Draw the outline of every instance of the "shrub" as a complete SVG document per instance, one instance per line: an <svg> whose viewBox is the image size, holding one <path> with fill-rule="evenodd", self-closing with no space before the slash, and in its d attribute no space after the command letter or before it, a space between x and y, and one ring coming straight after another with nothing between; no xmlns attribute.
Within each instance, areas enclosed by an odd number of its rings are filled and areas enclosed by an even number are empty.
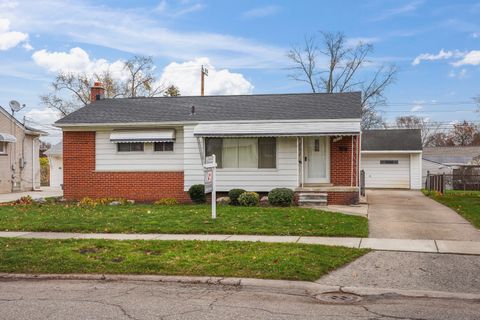
<svg viewBox="0 0 480 320"><path fill-rule="evenodd" d="M259 194L255 192L244 192L239 196L238 201L241 206L257 206L259 203Z"/></svg>
<svg viewBox="0 0 480 320"><path fill-rule="evenodd" d="M191 199L194 203L205 203L206 201L205 189L203 184L196 184L198 185L193 185L190 187L188 192Z"/></svg>
<svg viewBox="0 0 480 320"><path fill-rule="evenodd" d="M239 205L238 199L240 196L242 194L246 192L246 190L242 189L231 189L228 194L228 196L230 199L230 204L233 205Z"/></svg>
<svg viewBox="0 0 480 320"><path fill-rule="evenodd" d="M79 201L77 205L80 206L91 206L104 205L108 205L113 202L117 202L122 205L125 205L130 203L127 199L121 198L116 198L108 197L93 199L89 197L84 197Z"/></svg>
<svg viewBox="0 0 480 320"><path fill-rule="evenodd" d="M168 205L166 206L177 205L178 203L178 201L174 198L163 198L158 200L153 204L158 205Z"/></svg>
<svg viewBox="0 0 480 320"><path fill-rule="evenodd" d="M276 206L290 206L293 202L294 197L294 193L291 189L285 188L276 188L272 190L271 190L269 194L268 195L268 200L271 205Z"/></svg>

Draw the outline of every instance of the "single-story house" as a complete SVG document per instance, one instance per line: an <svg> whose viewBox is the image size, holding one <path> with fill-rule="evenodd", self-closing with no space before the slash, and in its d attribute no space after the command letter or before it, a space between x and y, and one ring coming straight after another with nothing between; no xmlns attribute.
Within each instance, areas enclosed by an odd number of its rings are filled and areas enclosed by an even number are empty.
<svg viewBox="0 0 480 320"><path fill-rule="evenodd" d="M49 162L49 175L50 187L61 187L63 184L63 142L59 142L46 151L45 154L48 158Z"/></svg>
<svg viewBox="0 0 480 320"><path fill-rule="evenodd" d="M422 189L422 150L421 131L418 129L379 129L377 130L366 130L362 132L361 151L361 168L365 173L365 188L371 188Z"/></svg>
<svg viewBox="0 0 480 320"><path fill-rule="evenodd" d="M92 90L92 103L55 122L63 131L63 178L64 196L71 200L86 197L120 197L142 201L150 201L162 198L174 198L182 202L190 201L187 192L192 185L204 183L204 162L206 157L215 153L217 160L217 191L221 193L237 188L264 193L278 187L291 188L297 192L300 203L333 204L355 204L359 198L359 153L361 126L361 93L317 94L279 94L220 96L198 96L104 99L101 85L96 83Z"/></svg>
<svg viewBox="0 0 480 320"><path fill-rule="evenodd" d="M445 147L428 147L424 148L422 159L423 164L422 179L424 184L426 181L427 173L434 174L444 174L451 175L459 173L461 169L465 170L467 168L480 167L480 146L447 146ZM447 179L447 188L454 187L449 183L451 179Z"/></svg>
<svg viewBox="0 0 480 320"><path fill-rule="evenodd" d="M39 137L46 134L46 132L32 128L23 124L0 106L0 193L5 193L35 190L40 187Z"/></svg>

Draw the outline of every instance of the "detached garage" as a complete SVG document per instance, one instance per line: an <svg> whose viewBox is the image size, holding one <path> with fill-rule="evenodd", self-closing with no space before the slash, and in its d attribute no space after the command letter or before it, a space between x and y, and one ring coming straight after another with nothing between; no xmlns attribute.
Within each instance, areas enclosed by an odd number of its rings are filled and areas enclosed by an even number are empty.
<svg viewBox="0 0 480 320"><path fill-rule="evenodd" d="M421 189L422 184L422 150L421 131L416 129L384 129L380 130L366 130L362 134L361 168L365 173L365 188Z"/></svg>

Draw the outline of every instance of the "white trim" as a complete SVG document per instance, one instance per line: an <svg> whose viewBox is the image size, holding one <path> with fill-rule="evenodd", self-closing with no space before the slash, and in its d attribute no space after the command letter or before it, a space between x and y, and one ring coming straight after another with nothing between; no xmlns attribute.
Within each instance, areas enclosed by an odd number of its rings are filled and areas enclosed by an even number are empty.
<svg viewBox="0 0 480 320"><path fill-rule="evenodd" d="M254 123L264 122L267 123L281 123L302 122L300 123L311 122L319 123L326 122L356 122L360 123L361 119L359 118L342 118L340 119L309 119L287 120L234 120L228 121L224 120L218 121L176 121L154 122L135 122L101 123L54 123L54 126L62 128L78 128L78 127L94 129L102 128L123 127L141 127L164 126L192 125L199 124L221 124Z"/></svg>
<svg viewBox="0 0 480 320"><path fill-rule="evenodd" d="M377 150L373 151L369 150L367 151L361 151L362 154L387 154L392 153L396 154L403 153L420 153L424 152L421 150Z"/></svg>

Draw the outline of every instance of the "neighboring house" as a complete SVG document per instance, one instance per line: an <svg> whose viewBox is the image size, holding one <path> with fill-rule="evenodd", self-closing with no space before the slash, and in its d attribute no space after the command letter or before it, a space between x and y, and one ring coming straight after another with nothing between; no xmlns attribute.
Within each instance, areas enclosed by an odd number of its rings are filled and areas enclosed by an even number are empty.
<svg viewBox="0 0 480 320"><path fill-rule="evenodd" d="M46 134L45 132L25 126L11 115L4 109L0 106L0 193L7 193L19 191L26 191L33 190L40 187L39 136Z"/></svg>
<svg viewBox="0 0 480 320"><path fill-rule="evenodd" d="M50 171L49 169L50 185L52 187L61 187L63 184L63 142L59 142L46 151L45 154L48 158Z"/></svg>
<svg viewBox="0 0 480 320"><path fill-rule="evenodd" d="M56 122L56 126L63 128L63 150L64 196L71 200L86 197L120 197L142 201L149 201L171 197L183 202L190 201L187 192L192 185L204 183L203 163L206 155L216 154L219 167L217 171L217 192L227 192L234 187L263 193L278 187L292 188L299 193L310 193L299 197L303 202L347 204L357 202L359 198L359 143L361 112L361 93L321 94L290 94L215 96L103 99L103 90L97 83L92 89L92 103Z"/></svg>
<svg viewBox="0 0 480 320"><path fill-rule="evenodd" d="M421 189L422 185L422 152L421 131L418 129L380 129L363 131L362 136L361 167L365 172L365 188L389 188L412 189Z"/></svg>
<svg viewBox="0 0 480 320"><path fill-rule="evenodd" d="M480 150L480 146L451 146L449 147L428 147L424 148L422 160L423 160L423 171L422 173L423 181L426 181L426 177L428 172L432 174L453 174L453 170L461 167L473 165L479 165Z"/></svg>

